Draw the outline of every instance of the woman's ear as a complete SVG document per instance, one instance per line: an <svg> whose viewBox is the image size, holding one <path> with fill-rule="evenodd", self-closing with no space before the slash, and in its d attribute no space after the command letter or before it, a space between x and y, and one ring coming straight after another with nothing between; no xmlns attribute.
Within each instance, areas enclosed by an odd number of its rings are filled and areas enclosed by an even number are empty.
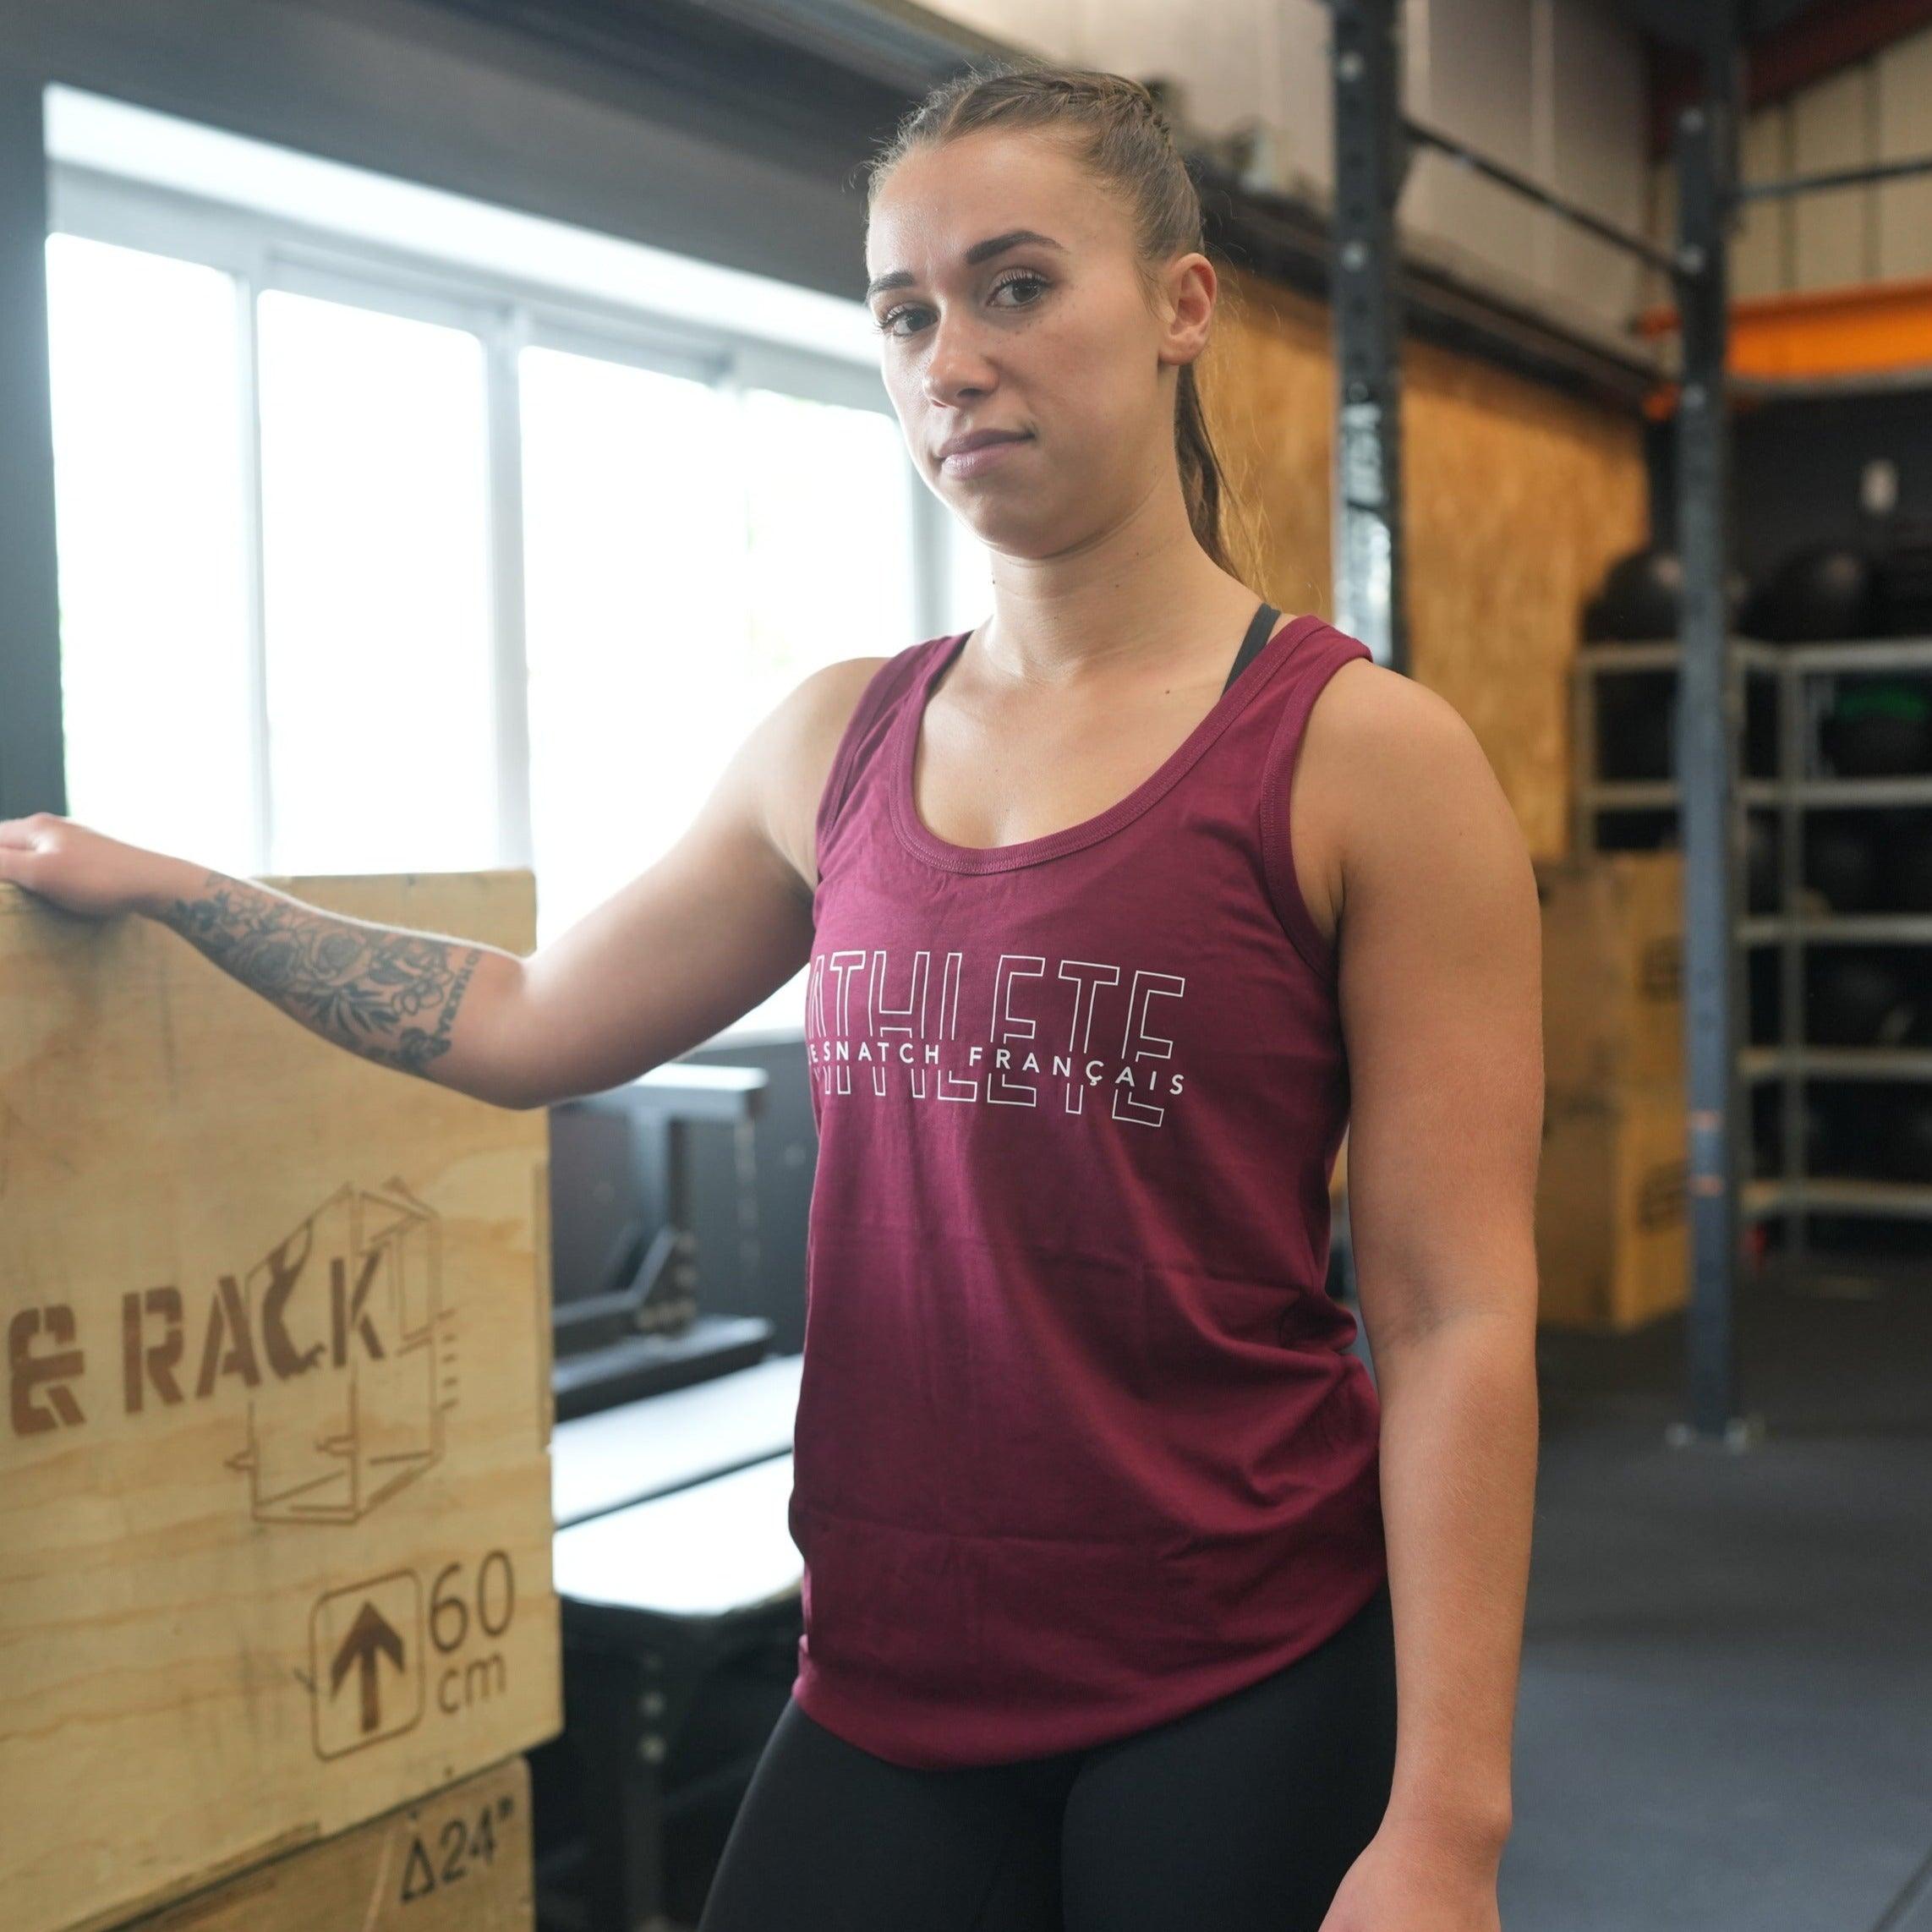
<svg viewBox="0 0 1932 1932"><path fill-rule="evenodd" d="M1207 345L1218 293L1218 275L1210 260L1200 252L1190 252L1169 264L1162 278L1162 296L1167 320L1163 336L1161 359L1182 364L1191 362L1201 353Z"/></svg>

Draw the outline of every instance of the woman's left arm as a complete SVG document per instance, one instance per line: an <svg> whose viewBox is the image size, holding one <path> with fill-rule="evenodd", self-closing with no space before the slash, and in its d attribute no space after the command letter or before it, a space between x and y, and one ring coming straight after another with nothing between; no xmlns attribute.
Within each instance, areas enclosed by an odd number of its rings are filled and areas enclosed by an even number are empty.
<svg viewBox="0 0 1932 1932"><path fill-rule="evenodd" d="M1305 745L1338 780L1310 788L1333 818L1339 995L1349 1066L1349 1214L1358 1288L1382 1404L1382 1490L1397 1649L1398 1732L1394 1788L1381 1831L1338 1895L1324 1932L1487 1932L1497 1924L1496 1875L1512 1823L1511 1751L1530 1557L1537 1453L1535 1209L1543 1115L1541 918L1533 867L1514 813L1472 731L1445 699L1380 668L1333 685L1337 703L1316 705Z"/></svg>

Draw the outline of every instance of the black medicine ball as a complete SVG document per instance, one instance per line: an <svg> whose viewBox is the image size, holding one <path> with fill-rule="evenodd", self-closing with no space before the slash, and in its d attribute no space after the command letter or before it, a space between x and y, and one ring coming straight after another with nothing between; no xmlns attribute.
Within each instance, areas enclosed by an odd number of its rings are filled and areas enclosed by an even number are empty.
<svg viewBox="0 0 1932 1932"><path fill-rule="evenodd" d="M1752 595L1744 614L1744 628L1752 634L1776 642L1793 643L1846 640L1872 636L1876 627L1877 601L1875 572L1870 561L1861 552L1843 545L1820 545L1806 548L1786 558Z"/></svg>

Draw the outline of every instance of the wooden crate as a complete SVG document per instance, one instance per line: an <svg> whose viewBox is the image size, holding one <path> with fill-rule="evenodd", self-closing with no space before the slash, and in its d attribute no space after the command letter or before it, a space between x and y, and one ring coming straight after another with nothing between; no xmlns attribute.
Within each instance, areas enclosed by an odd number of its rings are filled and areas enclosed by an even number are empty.
<svg viewBox="0 0 1932 1932"><path fill-rule="evenodd" d="M121 1921L314 1838L332 1835L552 1736L561 1727L560 1640L550 1569L547 1114L500 1108L369 1062L320 1039L150 920L79 921L0 884L0 1314L8 1399L0 1440L0 1883L8 1932L44 1932ZM528 872L271 880L305 901L359 917L529 951L534 943L534 884Z"/></svg>
<svg viewBox="0 0 1932 1932"><path fill-rule="evenodd" d="M1670 851L1598 853L1535 863L1541 913L1546 1086L1553 1103L1606 1098L1621 1087L1683 1081L1685 1054L1682 995L1683 872L1681 854Z"/></svg>
<svg viewBox="0 0 1932 1932"><path fill-rule="evenodd" d="M128 1927L126 1932L531 1932L534 1919L528 1771L520 1756L331 1839L282 1857Z"/></svg>
<svg viewBox="0 0 1932 1932"><path fill-rule="evenodd" d="M1547 1325L1610 1332L1625 1331L1685 1305L1688 1284L1688 1119L1681 1082L1628 1086L1599 1102L1554 1102L1546 1109L1535 1229L1540 1280L1539 1321Z"/></svg>

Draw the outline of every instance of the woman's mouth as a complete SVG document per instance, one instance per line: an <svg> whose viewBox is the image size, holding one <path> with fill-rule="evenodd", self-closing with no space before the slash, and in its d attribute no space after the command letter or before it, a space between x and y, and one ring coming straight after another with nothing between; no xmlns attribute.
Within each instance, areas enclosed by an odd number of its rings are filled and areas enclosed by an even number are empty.
<svg viewBox="0 0 1932 1932"><path fill-rule="evenodd" d="M1003 437L944 457L941 468L945 473L956 476L976 475L994 466L1031 440L1030 435Z"/></svg>

